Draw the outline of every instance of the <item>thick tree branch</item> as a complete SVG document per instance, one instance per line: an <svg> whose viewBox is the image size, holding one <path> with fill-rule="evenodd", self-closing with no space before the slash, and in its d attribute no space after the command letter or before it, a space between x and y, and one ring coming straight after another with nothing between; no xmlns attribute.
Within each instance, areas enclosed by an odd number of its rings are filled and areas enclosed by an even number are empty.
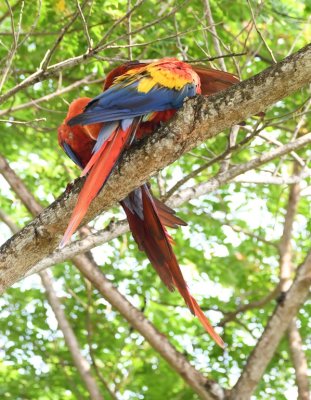
<svg viewBox="0 0 311 400"><path fill-rule="evenodd" d="M310 386L309 382L310 380L308 374L308 366L305 354L304 355L302 339L298 329L296 318L291 323L288 330L288 335L289 345L291 356L292 362L294 367L298 391L298 400L310 400L310 392L309 388Z"/></svg>
<svg viewBox="0 0 311 400"><path fill-rule="evenodd" d="M6 159L0 153L0 172L10 185L13 190L17 195L32 216L36 216L42 212L43 208L36 200L32 194L28 190L24 184L11 168Z"/></svg>
<svg viewBox="0 0 311 400"><path fill-rule="evenodd" d="M207 181L186 189L180 191L174 194L166 203L171 207L176 208L192 199L205 195L214 191L223 185L231 181L235 181L236 177L251 169L259 167L259 166L285 154L290 153L293 149L297 149L311 142L311 133L293 142L291 142L277 149L275 149L257 158L251 160L243 164L237 165L224 172L218 174ZM32 267L24 276L27 276L62 262L79 254L111 240L129 231L126 221L120 221L117 223L112 223L105 229L89 235L85 238L73 242L61 250L57 249Z"/></svg>
<svg viewBox="0 0 311 400"><path fill-rule="evenodd" d="M286 292L289 288L291 284L293 270L292 263L292 237L294 221L297 211L301 188L299 182L291 186L288 199L284 224L283 233L280 242L279 246L280 260L280 272L279 272L281 291ZM299 163L294 162L294 174L298 175L300 171Z"/></svg>
<svg viewBox="0 0 311 400"><path fill-rule="evenodd" d="M299 182L291 186L289 196L286 213L283 234L280 243L280 283L281 289L284 293L288 289L291 283L293 270L292 261L292 245L291 245L294 220L297 212L301 189ZM288 334L289 348L290 350L292 361L295 371L296 381L300 400L309 400L310 398L308 374L307 361L302 346L302 340L297 325L296 319L295 317L289 325ZM294 174L298 175L300 172L300 165L295 161L294 164Z"/></svg>
<svg viewBox="0 0 311 400"><path fill-rule="evenodd" d="M66 344L70 352L71 356L80 376L88 391L91 400L105 400L101 394L97 384L91 373L91 366L87 360L82 354L78 341L62 307L61 302L58 297L55 289L53 279L49 271L41 271L39 274L42 284L44 287L48 301L58 323L59 328L63 335ZM0 218L10 229L13 233L17 233L19 230L12 220L0 209Z"/></svg>
<svg viewBox="0 0 311 400"><path fill-rule="evenodd" d="M242 373L237 383L232 390L229 398L233 400L249 400L255 388L264 372L288 326L308 296L311 282L311 251L303 263L299 268L295 280L287 293L285 299L278 304L265 329L255 348L252 352Z"/></svg>
<svg viewBox="0 0 311 400"><path fill-rule="evenodd" d="M166 165L170 164L187 151L227 128L261 111L275 102L299 89L311 80L311 44L297 53L252 78L207 99L200 96L187 102L183 108L172 121L149 138L128 151L120 165L120 170L113 173L104 189L93 203L84 221L87 222L100 212L126 196L128 193ZM66 193L45 210L31 223L1 247L0 260L0 267L1 277L0 286L2 291L22 276L37 262L45 257L55 249L66 226L72 209L83 182L79 181L70 194Z"/></svg>
<svg viewBox="0 0 311 400"><path fill-rule="evenodd" d="M83 356L79 347L79 344L74 332L66 316L61 303L53 286L53 281L48 271L42 271L40 274L41 281L45 289L48 300L55 314L59 327L63 334L67 346L73 358L76 367L89 392L91 400L103 400L103 396L101 394L96 382L91 373L91 366L87 360Z"/></svg>
<svg viewBox="0 0 311 400"><path fill-rule="evenodd" d="M265 330L261 338L251 354L239 381L233 391L237 399L248 399L258 384L279 343L283 335L280 335L280 327L276 325L279 322L275 318L277 311L284 303L280 303ZM297 212L300 195L300 182L291 185L288 199L282 237L279 244L280 264L279 276L280 278L279 283L272 294L276 295L281 292L286 293L291 286L291 278L293 270L292 265L292 245L291 245L294 221ZM262 345L267 340L274 345L270 345L268 351L260 351ZM294 175L299 175L300 171L299 165L295 160L294 165ZM289 322L288 315L284 316L281 324L284 329L283 334L287 326L282 324L285 320ZM299 331L292 328L292 332L295 337L299 337ZM299 349L296 342L294 347L294 351L296 358ZM311 281L311 275L309 271L309 277L307 273L307 288ZM300 358L304 357L300 347ZM289 292L286 298L288 301ZM246 381L246 377L251 378ZM303 390L306 388L303 385ZM299 307L295 310L298 311Z"/></svg>
<svg viewBox="0 0 311 400"><path fill-rule="evenodd" d="M293 186L291 187L290 192L282 236L278 245L277 245L280 255L280 281L274 289L264 297L256 301L240 305L235 311L227 313L218 326L223 326L228 322L234 320L238 314L254 308L261 308L277 297L282 291L286 291L289 287L291 282L289 280L291 273L291 240L294 218L297 211L300 190L299 185L301 177L301 172L300 174L298 164L296 161L294 171L292 178L296 178L292 182ZM237 181L236 177L233 181ZM265 357L264 353L261 357Z"/></svg>
<svg viewBox="0 0 311 400"><path fill-rule="evenodd" d="M106 300L118 310L121 314L149 343L192 388L202 399L211 400L216 397L220 400L224 398L224 392L220 385L206 378L189 363L187 359L172 346L165 336L158 331L143 314L142 312L137 309L122 295L102 273L94 261L90 259L87 255L82 254L72 258L72 262L102 295ZM45 271L41 271L40 276L47 291L49 301L55 313L61 329L63 331L66 342L72 352L78 354L73 354L74 360L88 387L92 378L86 369L87 363L79 362L80 355L77 349L78 344L59 302L48 275ZM20 179L10 167L5 159L1 157L0 171L4 176L14 191L33 216L37 215L42 210L41 206L35 199ZM0 216L16 233L16 229L9 219L0 211ZM122 224L125 228L127 224ZM93 397L97 400L99 397Z"/></svg>

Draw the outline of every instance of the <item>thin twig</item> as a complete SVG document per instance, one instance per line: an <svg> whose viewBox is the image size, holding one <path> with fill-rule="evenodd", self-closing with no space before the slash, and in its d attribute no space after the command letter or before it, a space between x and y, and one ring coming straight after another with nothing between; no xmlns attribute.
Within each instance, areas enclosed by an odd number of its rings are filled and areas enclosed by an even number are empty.
<svg viewBox="0 0 311 400"><path fill-rule="evenodd" d="M105 49L127 49L130 47L145 47L158 42L167 41L171 39L174 39L178 37L184 36L190 33L199 32L203 30L208 30L209 28L199 27L201 28L190 29L183 32L177 32L174 34L165 37L161 37L148 42L138 43L134 43L123 45L106 45ZM230 56L231 57L236 54L232 54L228 55L224 55L215 57L211 57L207 59L194 60L192 61L191 59L191 63L205 61L211 61L215 59L228 57ZM237 54L239 55L243 55L247 53L242 53L244 54ZM152 59L153 62L156 59Z"/></svg>
<svg viewBox="0 0 311 400"><path fill-rule="evenodd" d="M25 121L11 120L4 120L0 119L0 123L5 123L15 125L13 124L20 125L30 125L35 122L39 122L46 121L46 118L42 117L44 118L39 118L29 121Z"/></svg>
<svg viewBox="0 0 311 400"><path fill-rule="evenodd" d="M275 58L273 53L271 49L267 43L257 25L255 16L253 10L252 6L251 5L250 0L247 0L247 2L249 6L253 22L256 30L258 34L263 42L271 57L274 63L277 63L277 61Z"/></svg>
<svg viewBox="0 0 311 400"><path fill-rule="evenodd" d="M89 58L93 57L95 58L98 52L104 50L108 46L119 40L125 39L127 35L125 34L112 40L104 45L103 44L99 44L89 52L75 57L70 58L50 66L47 66L45 70L41 68L45 65L50 58L50 52L53 51L53 48L58 46L57 41L55 43L52 50L48 50L41 63L41 67L37 71L29 76L20 83L0 96L0 104L18 92L28 87L34 83L45 80L51 76L64 69L85 63ZM160 17L138 29L132 31L132 35L143 31L165 19L172 15L185 4L190 0L185 0L185 1L165 15ZM114 25L114 27L123 21L126 16L122 16ZM113 61L112 57L107 60ZM111 33L112 26L109 32ZM140 4L143 0L138 3ZM103 41L104 37L101 42Z"/></svg>
<svg viewBox="0 0 311 400"><path fill-rule="evenodd" d="M24 33L24 38L19 42L18 47L19 47L24 44L27 40L33 33L37 25L40 18L42 5L42 0L38 0L38 10L35 17L34 21L31 26L29 31L26 33ZM21 31L19 35L23 34L21 33Z"/></svg>
<svg viewBox="0 0 311 400"><path fill-rule="evenodd" d="M170 189L169 189L163 199L166 200L184 184L188 181L193 178L206 169L217 162L224 159L226 156L236 150L241 150L243 146L251 141L261 130L255 129L253 132L241 141L231 147L229 145L224 152L210 160L206 163L193 171L180 180ZM224 170L219 172L225 172Z"/></svg>
<svg viewBox="0 0 311 400"><path fill-rule="evenodd" d="M183 46L181 42L180 37L181 36L178 28L178 24L177 19L175 14L174 16L174 24L176 35L176 41L177 47L179 50L182 56L182 58L185 62L188 58L187 53L185 48Z"/></svg>
<svg viewBox="0 0 311 400"><path fill-rule="evenodd" d="M218 56L202 58L193 60L191 60L192 65L193 64L203 62L209 62L220 59L221 58L228 58L239 57L243 56L247 54L247 52L243 52L239 53L236 53L222 54ZM202 29L204 29L203 27ZM207 27L206 29L208 29Z"/></svg>
<svg viewBox="0 0 311 400"><path fill-rule="evenodd" d="M44 71L46 70L53 55L56 50L70 27L76 20L80 14L79 9L73 14L73 15L71 19L64 25L60 32L51 49L48 49L42 61L41 62L39 71ZM88 0L84 0L84 1L80 7L81 11L85 7L88 2Z"/></svg>
<svg viewBox="0 0 311 400"><path fill-rule="evenodd" d="M0 25L9 15L10 17L11 12L15 11L15 10L23 0L17 0L17 2L12 6L8 9L8 11L3 14L0 18ZM11 35L11 31L10 33L7 34L10 35Z"/></svg>
<svg viewBox="0 0 311 400"><path fill-rule="evenodd" d="M120 18L113 24L112 25L103 37L99 42L96 47L97 49L101 47L101 46L105 44L105 42L118 25L119 25L131 15L144 1L145 0L138 0L134 6L129 10L128 10L126 14ZM126 35L122 35L125 37L127 37L127 33ZM120 38L119 36L118 41Z"/></svg>
<svg viewBox="0 0 311 400"><path fill-rule="evenodd" d="M8 1L9 0L5 0L6 3L9 10L10 17L11 21L11 26L13 41L11 48L6 61L6 65L4 69L0 83L0 94L9 74L12 62L16 52L18 45L18 41L21 28L22 14L23 16L24 1L22 1L18 24L17 31L15 29L14 18L13 14L12 9Z"/></svg>
<svg viewBox="0 0 311 400"><path fill-rule="evenodd" d="M99 83L103 81L103 79L99 79L93 80L92 79L95 75L91 74L80 80L62 89L59 89L54 92L42 97L38 99L31 100L31 101L11 108L5 109L0 111L0 116L1 116L15 112L29 107L36 106L40 103L46 101L48 101L55 97L60 96L85 84L94 84Z"/></svg>
<svg viewBox="0 0 311 400"><path fill-rule="evenodd" d="M278 141L279 140L272 138L274 137L269 136L262 132L261 132L257 135L269 143L271 143L279 147L283 145L282 142ZM291 152L292 157L302 166L306 165L305 164L305 163L301 157L296 153L295 152Z"/></svg>
<svg viewBox="0 0 311 400"><path fill-rule="evenodd" d="M240 126L238 125L236 125L231 128L227 139L228 143L228 148L230 149L235 146L240 128ZM221 163L220 168L220 172L222 172L228 170L230 166L231 157L232 153L230 152L223 160ZM256 131L256 127L254 130ZM260 122L259 120L258 125Z"/></svg>
<svg viewBox="0 0 311 400"><path fill-rule="evenodd" d="M91 282L86 279L84 279L86 287L87 299L87 306L85 310L86 316L86 321L87 339L89 351L90 356L92 361L92 365L97 376L113 400L118 400L118 396L115 392L111 390L110 386L106 380L101 372L96 360L96 357L94 353L93 346L94 341L93 340L93 336L94 328L92 322L91 316L92 302L92 287Z"/></svg>
<svg viewBox="0 0 311 400"><path fill-rule="evenodd" d="M209 2L209 0L204 0L204 4L205 12L204 16L206 17L208 22L210 26L210 29L212 33L212 39L214 46L215 51L217 55L217 56L221 56L222 52L220 48L220 42L215 25ZM227 71L225 63L222 57L219 58L219 63L222 70Z"/></svg>
<svg viewBox="0 0 311 400"><path fill-rule="evenodd" d="M129 13L131 9L131 0L127 0L127 10L128 14L127 21L127 27L128 43L129 47L128 48L128 57L131 62L133 58L132 52L132 49L131 44L132 46L131 22L132 13Z"/></svg>
<svg viewBox="0 0 311 400"><path fill-rule="evenodd" d="M92 49L93 45L93 42L90 36L87 24L81 7L79 1L80 0L76 0L76 4L81 18L84 31L88 45L88 52Z"/></svg>

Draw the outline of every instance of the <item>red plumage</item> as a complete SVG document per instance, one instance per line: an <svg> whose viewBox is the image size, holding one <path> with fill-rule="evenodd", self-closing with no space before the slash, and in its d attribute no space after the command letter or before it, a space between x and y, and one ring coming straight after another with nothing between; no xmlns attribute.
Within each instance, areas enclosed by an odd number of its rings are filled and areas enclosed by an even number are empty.
<svg viewBox="0 0 311 400"><path fill-rule="evenodd" d="M151 113L148 120L143 122L135 117L128 126L123 127L123 124L112 125L111 132L108 130L109 136L93 154L92 150L96 139L100 140L101 129L109 128L109 124L96 123L92 124L69 126L65 123L81 113L90 100L86 98L81 98L72 103L64 123L59 129L59 141L66 152L88 175L85 184L82 189L76 206L62 243L64 245L78 226L86 212L89 205L109 176L124 149L129 145L134 134L136 140L151 134L160 124L170 119L177 110L172 108ZM171 291L176 287L184 299L191 312L197 316L206 330L219 345L223 348L223 342L211 325L195 300L191 295L182 274L171 245L173 242L164 225L174 227L185 223L175 216L173 211L158 200L153 198L147 185L144 185L131 193L121 203L126 213L133 236L138 245L146 254L162 280ZM202 82L203 94L211 94L223 89L239 81L233 75L200 67L193 67L198 73ZM143 76L150 69L142 69L146 64L134 62L120 66L108 74L105 82L104 89L114 86L119 75L125 74L128 80L134 70ZM175 65L173 60L173 68L185 65L178 61ZM185 67L187 76L190 67Z"/></svg>

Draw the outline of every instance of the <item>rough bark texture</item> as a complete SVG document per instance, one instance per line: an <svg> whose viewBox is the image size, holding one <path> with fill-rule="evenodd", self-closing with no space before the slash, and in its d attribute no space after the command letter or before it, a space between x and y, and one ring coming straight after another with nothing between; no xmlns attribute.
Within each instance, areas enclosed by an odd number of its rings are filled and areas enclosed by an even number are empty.
<svg viewBox="0 0 311 400"><path fill-rule="evenodd" d="M284 225L283 234L280 243L280 287L282 292L287 291L291 285L293 269L292 260L293 256L291 243L294 220L297 213L301 189L299 182L291 186L289 196ZM298 396L299 400L310 400L308 372L307 360L304 353L302 340L297 325L296 318L294 318L290 324L288 330L288 339L292 362L295 370L295 374L298 391ZM294 174L298 175L300 172L300 166L296 160L294 163Z"/></svg>
<svg viewBox="0 0 311 400"><path fill-rule="evenodd" d="M59 328L62 333L71 355L74 363L80 375L81 379L84 383L88 391L91 400L104 400L104 398L101 394L97 384L91 373L91 366L87 360L82 356L78 341L62 307L61 301L59 299L53 285L54 285L53 279L49 271L41 271L39 274L42 284L45 289L48 301L58 323ZM3 160L6 165L6 174L9 179L8 181L13 180L13 184L19 192L27 196L27 200L31 201L28 206L32 205L39 210L40 206L34 199L23 184L9 167L4 159L0 157L0 164ZM19 230L12 220L4 213L0 209L0 219L10 228L13 233L17 233Z"/></svg>
<svg viewBox="0 0 311 400"><path fill-rule="evenodd" d="M261 338L250 356L242 374L237 384L234 388L230 398L235 399L249 399L251 395L257 386L281 339L288 325L293 326L293 321L290 323L290 315L295 315L299 308L298 301L301 301L300 305L302 305L304 300L303 293L299 300L293 289L300 279L304 280L306 290L305 295L308 293L308 285L310 285L310 275L311 267L307 265L311 263L311 258L309 254L304 265L300 270L293 285L291 287L293 270L292 261L292 248L291 244L295 217L297 212L300 195L300 184L297 182L290 187L286 211L282 236L278 245L280 255L279 266L279 282L275 289L275 295L289 291L286 295L286 301L288 306L286 311L285 303L281 302L277 307L266 328ZM299 348L298 343L300 337L296 327L296 331L292 333L295 337L294 350L295 356L294 361L298 359L302 360L304 356L302 351L302 347ZM300 173L299 164L295 161L293 174L297 177ZM302 377L306 371L302 366L299 377L303 380L303 391L305 391L305 382ZM298 306L295 311L291 307L292 300ZM290 340L290 348L294 346ZM305 272L301 273L304 268L306 268ZM293 308L296 305L292 304ZM294 362L295 371L296 366Z"/></svg>
<svg viewBox="0 0 311 400"><path fill-rule="evenodd" d="M152 325L144 315L126 300L112 284L102 273L94 261L92 261L85 253L72 258L73 263L80 271L99 291L107 301L117 309L121 314L150 344L192 388L202 399L209 400L213 399L214 394L220 400L224 397L224 392L220 385L206 378L191 365L186 358L173 347L164 335L163 335ZM45 271L41 271L40 276L43 284L46 290L49 302L53 310L68 347L73 357L76 366L89 391L91 400L101 400L100 394L95 382L90 373L90 366L86 360L82 357L77 340L62 308L61 304L53 287L53 283L49 274ZM36 215L43 210L41 206L32 195L4 158L0 154L0 171L9 183L13 190L22 201L32 215ZM0 211L0 217L11 229L13 233L18 231L17 227ZM120 226L126 229L126 223Z"/></svg>
<svg viewBox="0 0 311 400"><path fill-rule="evenodd" d="M198 97L188 101L180 112L169 124L162 128L152 137L127 152L121 163L119 170L114 172L105 188L93 203L84 221L87 222L100 212L126 196L131 190L140 185L150 176L174 161L184 153L208 138L212 137L223 130L263 110L270 105L297 90L308 83L311 79L311 44L283 61L242 83L209 98ZM22 276L36 263L52 252L58 244L62 233L65 229L78 193L83 183L81 179L75 186L71 193L63 195L20 232L2 246L0 256L0 291L4 290L15 282Z"/></svg>
<svg viewBox="0 0 311 400"><path fill-rule="evenodd" d="M230 400L249 400L273 355L280 341L289 325L308 295L311 282L311 251L303 263L299 268L296 278L286 295L285 299L280 302L270 319L263 333L256 346L252 352L242 373L237 383L232 390L229 397Z"/></svg>
<svg viewBox="0 0 311 400"><path fill-rule="evenodd" d="M102 400L104 399L91 373L91 367L88 361L82 356L78 341L62 307L61 303L53 287L53 282L50 275L47 271L42 271L40 274L41 281L44 286L48 300L52 308L59 325L59 327L63 334L67 346L73 358L74 363L80 375L86 386L92 400Z"/></svg>
<svg viewBox="0 0 311 400"><path fill-rule="evenodd" d="M300 184L299 182L291 186L288 200L287 205L286 214L284 224L283 233L281 238L279 247L280 257L280 270L279 274L280 278L280 286L282 292L286 292L289 288L291 284L292 278L293 269L292 262L292 237L294 221L297 213L298 205L300 197ZM294 173L299 174L299 166L296 161L294 164Z"/></svg>
<svg viewBox="0 0 311 400"><path fill-rule="evenodd" d="M306 358L304 353L302 349L303 345L301 337L298 329L296 323L296 318L291 323L289 327L288 334L289 344L292 362L294 366L297 386L298 390L298 400L310 400L309 380L308 373L308 366Z"/></svg>
<svg viewBox="0 0 311 400"><path fill-rule="evenodd" d="M274 159L290 152L294 149L296 150L311 142L311 133L310 133L277 149L275 149L243 164L232 167L228 170L218 174L206 182L204 182L190 188L185 189L174 194L167 202L170 207L175 208L190 200L212 192L221 186L233 180L235 181L237 176L268 162ZM110 224L108 228L90 235L83 239L75 241L70 244L61 250L57 249L47 257L35 264L24 276L27 276L62 262L79 254L89 250L99 245L107 242L127 232L129 229L126 221L118 221L120 222ZM285 184L284 180L280 177L280 183ZM295 179L291 179L289 183L295 183ZM301 177L295 176L296 177L298 183ZM265 184L270 179L265 177Z"/></svg>

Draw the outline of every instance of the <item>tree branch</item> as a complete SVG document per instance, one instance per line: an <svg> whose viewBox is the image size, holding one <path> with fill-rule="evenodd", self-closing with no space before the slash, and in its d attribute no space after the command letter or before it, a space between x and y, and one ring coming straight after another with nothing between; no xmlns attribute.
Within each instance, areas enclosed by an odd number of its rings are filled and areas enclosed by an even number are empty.
<svg viewBox="0 0 311 400"><path fill-rule="evenodd" d="M24 89L38 82L43 81L56 74L56 73L65 69L77 66L86 62L92 57L99 58L98 53L104 50L113 43L114 43L118 40L127 39L127 34L122 35L106 43L107 39L118 25L128 17L128 15L135 11L144 0L137 0L137 1L130 11L116 21L109 29L97 45L83 54L64 60L52 65L48 66L47 65L51 58L50 54L54 52L58 45L57 40L62 40L62 35L59 36L51 50L49 49L46 53L37 71L28 76L28 77L2 95L0 95L0 104L1 104L14 95ZM190 0L185 0L184 2L174 8L165 15L160 17L145 25L131 32L133 35L143 31L174 14L184 4ZM82 9L84 7L84 3L81 6ZM67 33L66 26L62 28L65 29ZM101 59L105 59L102 56Z"/></svg>
<svg viewBox="0 0 311 400"><path fill-rule="evenodd" d="M212 32L212 39L215 51L218 56L222 54L220 46L220 42L218 37L216 28L211 9L209 2L209 0L204 0L203 2L205 11L204 14L204 18L205 16L207 20L210 27L210 31ZM221 57L219 60L219 64L222 70L227 71L226 67L225 62Z"/></svg>
<svg viewBox="0 0 311 400"><path fill-rule="evenodd" d="M292 260L292 247L291 243L294 220L297 213L299 199L300 199L301 188L299 182L291 186L289 196L286 213L283 234L280 243L280 283L281 289L284 293L290 287L293 271ZM307 362L302 347L302 339L297 327L296 318L294 318L290 324L288 331L288 335L289 347L294 368L298 390L300 400L309 400L310 396L308 378L308 373ZM294 174L297 175L301 172L299 164L295 161L294 164Z"/></svg>
<svg viewBox="0 0 311 400"><path fill-rule="evenodd" d="M288 330L288 335L289 345L291 356L292 361L295 371L296 379L298 390L298 396L299 400L310 400L309 380L308 373L308 366L307 362L306 357L302 349L303 344L302 339L296 324L296 318L291 323Z"/></svg>
<svg viewBox="0 0 311 400"><path fill-rule="evenodd" d="M40 103L46 101L48 101L55 97L62 95L83 85L88 84L98 83L103 81L103 79L99 79L93 80L91 79L94 78L94 75L89 75L84 78L66 87L57 90L40 98L29 101L29 102L17 105L17 106L6 109L0 111L0 116L1 116L15 112L26 108L35 106Z"/></svg>
<svg viewBox="0 0 311 400"><path fill-rule="evenodd" d="M48 271L42 271L40 274L41 281L44 286L48 300L52 308L67 345L73 358L75 365L90 394L90 398L94 400L103 400L103 396L102 396L95 380L91 374L91 367L88 361L82 356L77 339L72 328L67 319L59 299L54 289L52 279Z"/></svg>
<svg viewBox="0 0 311 400"><path fill-rule="evenodd" d="M311 80L311 44L303 49L259 74L229 89L208 98L199 96L188 101L183 108L170 123L158 130L152 137L142 141L135 147L126 152L120 165L120 169L112 174L106 186L92 204L83 223L87 222L100 212L126 196L131 191L162 168L174 161L184 153L225 129L259 112L275 102L299 89ZM66 226L79 191L83 182L83 178L74 187L73 191L69 194L65 193L26 227L2 246L0 250L0 270L1 274L0 287L2 291L21 277L37 262L45 257L55 249ZM304 140L304 136L296 141Z"/></svg>
<svg viewBox="0 0 311 400"><path fill-rule="evenodd" d="M201 374L188 362L186 358L173 347L166 337L157 330L144 315L144 314L132 305L113 285L102 273L97 265L91 260L87 258L82 265L77 257L73 257L73 261L80 271L97 289L108 302L121 313L124 317L150 344L169 364L189 385L203 400L215 400L215 398L222 400L224 397L224 390L215 382L206 378Z"/></svg>
<svg viewBox="0 0 311 400"><path fill-rule="evenodd" d="M238 314L257 308L262 308L272 300L275 299L280 292L280 288L278 284L272 291L260 299L258 300L253 301L249 303L241 304L241 305L237 307L237 309L231 312L226 313L222 320L219 322L218 326L223 326L227 324L229 322L235 320Z"/></svg>
<svg viewBox="0 0 311 400"><path fill-rule="evenodd" d="M59 328L63 335L66 344L70 352L71 356L80 376L88 391L91 400L104 400L104 398L101 394L98 386L94 378L91 373L91 366L87 360L82 354L78 341L65 313L60 300L57 295L54 285L53 279L49 271L41 271L39 274L42 284L44 287L48 301L58 323ZM16 233L20 230L9 217L0 209L0 218L10 229L12 233Z"/></svg>
<svg viewBox="0 0 311 400"><path fill-rule="evenodd" d="M253 168L256 168L282 155L292 152L293 149L297 149L311 142L311 133L295 141L264 154L264 155L249 161L244 164L237 165L222 173L218 174L207 181L185 189L178 192L174 195L170 197L167 203L170 207L175 208L191 200L212 192L216 190L223 185L231 181L235 181L236 177ZM107 242L129 231L129 229L126 221L120 221L117 223L113 222L106 228L90 235L83 239L72 242L63 249L57 249L29 269L25 276L27 276L64 261L76 255L89 250L96 246ZM164 199L168 196L165 194Z"/></svg>
<svg viewBox="0 0 311 400"><path fill-rule="evenodd" d="M86 255L82 254L73 258L72 262L112 306L114 306L121 314L149 343L192 388L202 399L209 400L215 399L212 395L217 393L219 400L223 399L223 389L216 383L206 378L189 363L186 358L173 347L165 336L158 331L143 314L130 303L112 284L102 273L95 262ZM29 192L24 184L11 168L3 157L0 160L5 167L2 171L0 163L0 171L26 207L33 215L37 215L42 209L41 206ZM48 291L49 300L53 306L57 319L63 317L60 305L51 285L48 281L48 274L43 274L43 282ZM69 336L68 343L76 343L70 339L72 335L68 331L66 322L60 326L63 331ZM78 371L86 373L82 365ZM7 218L5 222L13 226ZM79 354L74 360L78 362Z"/></svg>
<svg viewBox="0 0 311 400"><path fill-rule="evenodd" d="M282 292L286 292L291 284L291 279L293 270L292 265L292 243L291 245L292 237L294 220L296 215L301 191L299 182L291 186L288 199L284 224L283 233L280 242L279 246L280 258L280 271L279 273L281 289ZM300 171L299 163L294 162L294 174L298 175Z"/></svg>
<svg viewBox="0 0 311 400"><path fill-rule="evenodd" d="M248 399L255 389L274 353L282 337L285 330L290 322L288 315L284 315L281 324L284 330L280 336L280 327L276 318L277 310L281 307L282 312L283 301L281 301L274 314L271 318L261 338L254 349L236 386L233 391L237 399ZM291 286L292 264L292 248L291 244L294 221L297 211L300 194L300 186L298 182L290 187L282 236L280 240L279 247L280 258L279 283L272 294L276 295L281 292L286 293ZM300 166L295 160L293 173L297 176L300 172ZM268 351L263 351L262 344L267 341L275 343L270 345ZM307 281L311 282L311 266L310 271L307 275ZM299 331L294 331L295 337L299 336ZM288 300L289 291L285 299ZM246 381L246 376L251 379ZM284 320L289 322L285 325ZM299 308L299 306L296 310L296 314ZM311 255L310 258L310 265L311 263ZM289 302L289 307L292 305ZM299 349L295 348L296 352Z"/></svg>
<svg viewBox="0 0 311 400"><path fill-rule="evenodd" d="M310 251L304 262L299 268L295 280L287 293L285 299L278 304L263 333L256 346L249 357L246 366L241 375L237 383L232 390L228 399L237 400L249 400L256 386L264 372L288 326L306 299L308 295L311 282L311 253Z"/></svg>

